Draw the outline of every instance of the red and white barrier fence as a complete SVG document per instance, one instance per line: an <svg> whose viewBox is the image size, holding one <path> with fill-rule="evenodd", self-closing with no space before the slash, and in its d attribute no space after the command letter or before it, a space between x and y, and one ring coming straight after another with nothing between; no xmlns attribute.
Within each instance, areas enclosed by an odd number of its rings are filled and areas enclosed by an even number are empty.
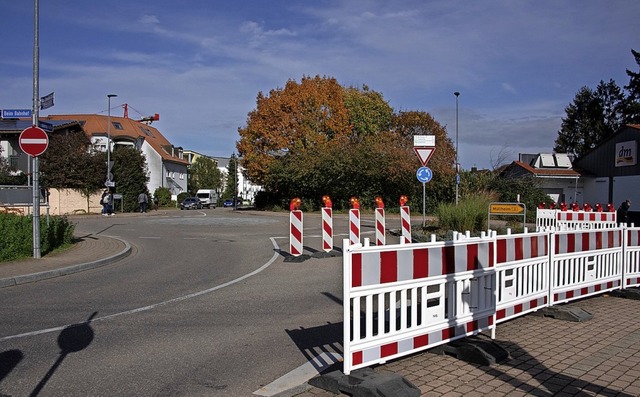
<svg viewBox="0 0 640 397"><path fill-rule="evenodd" d="M349 243L352 245L360 243L360 209L349 209Z"/></svg>
<svg viewBox="0 0 640 397"><path fill-rule="evenodd" d="M617 223L616 212L606 212L578 211L555 209L542 209L538 208L537 213L536 222L537 230L542 230L546 228L553 228L570 230L587 229L600 229L617 228Z"/></svg>
<svg viewBox="0 0 640 397"><path fill-rule="evenodd" d="M386 244L386 237L385 212L384 208L375 208L375 216L376 238L376 246L382 246Z"/></svg>
<svg viewBox="0 0 640 397"><path fill-rule="evenodd" d="M401 225L401 243L405 243L407 244L412 242L411 231L410 211L410 207L405 205L400 205Z"/></svg>
<svg viewBox="0 0 640 397"><path fill-rule="evenodd" d="M350 245L345 241L343 261L344 275L344 373L413 353L487 330L495 337L496 324L545 307L620 288L640 285L640 229L632 226L598 230L550 231L497 236L494 232L474 238L456 233L452 241L408 244L382 246Z"/></svg>
<svg viewBox="0 0 640 397"><path fill-rule="evenodd" d="M494 289L495 281L494 254L495 241L477 238L444 243L444 242L363 247L359 245L346 246L344 253L344 290L345 294L344 315L344 373L348 374L355 369L364 367L416 352L494 327L495 299Z"/></svg>

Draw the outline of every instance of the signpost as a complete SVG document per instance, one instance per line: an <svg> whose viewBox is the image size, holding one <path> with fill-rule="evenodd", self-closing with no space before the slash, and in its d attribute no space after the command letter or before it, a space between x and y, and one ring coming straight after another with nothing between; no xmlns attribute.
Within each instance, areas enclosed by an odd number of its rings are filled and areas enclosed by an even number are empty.
<svg viewBox="0 0 640 397"><path fill-rule="evenodd" d="M426 183L432 179L433 175L431 169L427 168L426 165L430 159L435 150L435 135L414 135L414 151L418 157L422 165L416 172L416 176L419 182L423 183L423 228L426 223Z"/></svg>

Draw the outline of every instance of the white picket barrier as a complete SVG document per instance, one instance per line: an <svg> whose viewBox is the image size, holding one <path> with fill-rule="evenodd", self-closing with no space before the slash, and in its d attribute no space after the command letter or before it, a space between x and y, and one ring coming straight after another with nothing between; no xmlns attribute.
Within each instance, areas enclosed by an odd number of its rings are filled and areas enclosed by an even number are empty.
<svg viewBox="0 0 640 397"><path fill-rule="evenodd" d="M563 211L559 209L537 209L536 218L536 224L537 230L542 230L546 228L552 228L572 230L591 229L606 229L618 227L617 223L616 212L573 211L569 210Z"/></svg>
<svg viewBox="0 0 640 397"><path fill-rule="evenodd" d="M492 238L465 238L457 241L375 246L350 245L348 240L344 241L343 267L344 271L344 373L348 374L353 370L423 350L477 333L494 328L496 279L494 263L495 257L495 242Z"/></svg>
<svg viewBox="0 0 640 397"><path fill-rule="evenodd" d="M551 266L550 305L561 303L620 288L622 279L623 257L623 228L616 229L560 231L554 232L551 239Z"/></svg>
<svg viewBox="0 0 640 397"><path fill-rule="evenodd" d="M624 249L625 265L624 269L623 286L624 288L631 287L640 286L640 228L634 227L633 226L626 229Z"/></svg>
<svg viewBox="0 0 640 397"><path fill-rule="evenodd" d="M508 235L496 236L496 257L497 287L496 324L539 309L548 305L549 281L549 233L545 232L528 233L512 235L508 229Z"/></svg>
<svg viewBox="0 0 640 397"><path fill-rule="evenodd" d="M403 244L374 247L365 238L365 245L349 245L348 239L344 241L344 373L434 347L470 335L489 330L494 339L497 324L542 308L621 288L640 286L640 229L632 226L619 228L528 232L498 236L494 232L478 237L454 232L453 241L437 242L433 236L430 243Z"/></svg>

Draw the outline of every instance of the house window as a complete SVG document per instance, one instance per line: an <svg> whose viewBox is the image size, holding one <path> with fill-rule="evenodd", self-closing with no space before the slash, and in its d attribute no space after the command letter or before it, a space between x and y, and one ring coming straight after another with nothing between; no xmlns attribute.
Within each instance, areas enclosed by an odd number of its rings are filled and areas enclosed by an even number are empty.
<svg viewBox="0 0 640 397"><path fill-rule="evenodd" d="M9 156L9 166L12 168L17 168L18 166L18 156Z"/></svg>
<svg viewBox="0 0 640 397"><path fill-rule="evenodd" d="M115 129L119 130L123 130L123 128L120 122L112 122L112 126L113 125Z"/></svg>

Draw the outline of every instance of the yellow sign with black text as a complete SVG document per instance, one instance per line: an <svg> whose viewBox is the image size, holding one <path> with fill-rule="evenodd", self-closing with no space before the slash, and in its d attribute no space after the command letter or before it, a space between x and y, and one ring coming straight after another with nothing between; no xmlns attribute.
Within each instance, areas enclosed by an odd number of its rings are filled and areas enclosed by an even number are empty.
<svg viewBox="0 0 640 397"><path fill-rule="evenodd" d="M524 204L518 203L491 203L489 211L492 214L520 214L524 212L525 208Z"/></svg>

